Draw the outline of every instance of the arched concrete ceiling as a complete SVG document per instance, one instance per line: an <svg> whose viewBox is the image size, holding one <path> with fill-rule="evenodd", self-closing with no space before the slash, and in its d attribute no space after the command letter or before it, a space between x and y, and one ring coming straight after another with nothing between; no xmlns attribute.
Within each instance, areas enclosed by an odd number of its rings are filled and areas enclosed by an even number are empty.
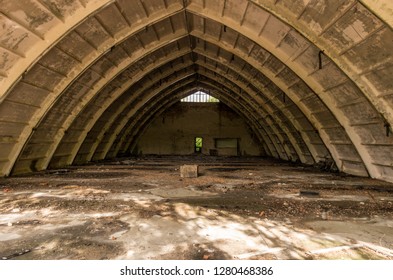
<svg viewBox="0 0 393 280"><path fill-rule="evenodd" d="M393 33L392 29L393 5L392 1L358 0L188 0L111 0L1 0L0 7L1 34L0 51L0 175L8 175L45 169L49 166L60 166L113 157L130 150L142 131L155 116L193 89L202 88L209 90L245 118L268 155L288 160L298 160L306 164L332 159L339 169L347 173L393 181L393 139L391 128L393 121Z"/></svg>

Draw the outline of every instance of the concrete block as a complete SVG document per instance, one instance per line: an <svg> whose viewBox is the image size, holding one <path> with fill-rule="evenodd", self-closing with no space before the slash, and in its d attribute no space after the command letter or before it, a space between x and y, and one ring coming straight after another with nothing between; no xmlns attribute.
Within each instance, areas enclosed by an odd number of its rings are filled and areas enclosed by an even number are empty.
<svg viewBox="0 0 393 280"><path fill-rule="evenodd" d="M198 165L184 165L180 167L180 174L182 178L194 178L198 177Z"/></svg>

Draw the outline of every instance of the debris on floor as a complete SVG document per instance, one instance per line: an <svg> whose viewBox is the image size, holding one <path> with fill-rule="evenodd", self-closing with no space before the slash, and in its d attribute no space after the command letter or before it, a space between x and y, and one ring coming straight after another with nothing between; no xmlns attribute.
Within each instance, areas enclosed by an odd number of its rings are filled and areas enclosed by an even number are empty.
<svg viewBox="0 0 393 280"><path fill-rule="evenodd" d="M181 166L180 167L180 174L182 178L197 178L198 176L198 165L183 165Z"/></svg>
<svg viewBox="0 0 393 280"><path fill-rule="evenodd" d="M70 167L65 170L41 172L32 175L0 179L0 231L0 259L247 259L393 259L393 184L365 178L359 178L336 173L325 173L312 167L300 167L287 163L260 158L208 157L146 157L142 159L124 159L92 165ZM183 165L198 165L199 176L195 178L179 177L179 168Z"/></svg>

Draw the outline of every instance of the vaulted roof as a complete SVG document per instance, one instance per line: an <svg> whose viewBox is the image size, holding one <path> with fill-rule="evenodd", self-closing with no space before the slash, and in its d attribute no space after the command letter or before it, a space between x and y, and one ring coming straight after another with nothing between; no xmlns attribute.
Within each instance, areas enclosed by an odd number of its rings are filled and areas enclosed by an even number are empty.
<svg viewBox="0 0 393 280"><path fill-rule="evenodd" d="M393 121L393 3L389 0L177 0L0 0L0 175L8 175L109 158L129 151L152 118L192 91L203 89L224 102L245 118L262 143L267 154L278 158L311 164L332 159L340 170L352 174L393 181L393 139L391 128Z"/></svg>

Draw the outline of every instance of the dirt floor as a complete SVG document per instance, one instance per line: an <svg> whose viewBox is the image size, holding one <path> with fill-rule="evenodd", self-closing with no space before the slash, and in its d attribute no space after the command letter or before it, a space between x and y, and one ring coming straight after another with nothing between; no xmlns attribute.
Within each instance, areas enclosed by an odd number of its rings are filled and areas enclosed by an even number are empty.
<svg viewBox="0 0 393 280"><path fill-rule="evenodd" d="M0 259L269 259L393 259L393 184L335 173L323 173L316 169L272 160L257 158L227 158L195 156L191 157L148 157L141 159L121 159L111 162L43 172L28 176L0 179ZM181 164L199 164L200 174L199 178L181 178L179 172Z"/></svg>

